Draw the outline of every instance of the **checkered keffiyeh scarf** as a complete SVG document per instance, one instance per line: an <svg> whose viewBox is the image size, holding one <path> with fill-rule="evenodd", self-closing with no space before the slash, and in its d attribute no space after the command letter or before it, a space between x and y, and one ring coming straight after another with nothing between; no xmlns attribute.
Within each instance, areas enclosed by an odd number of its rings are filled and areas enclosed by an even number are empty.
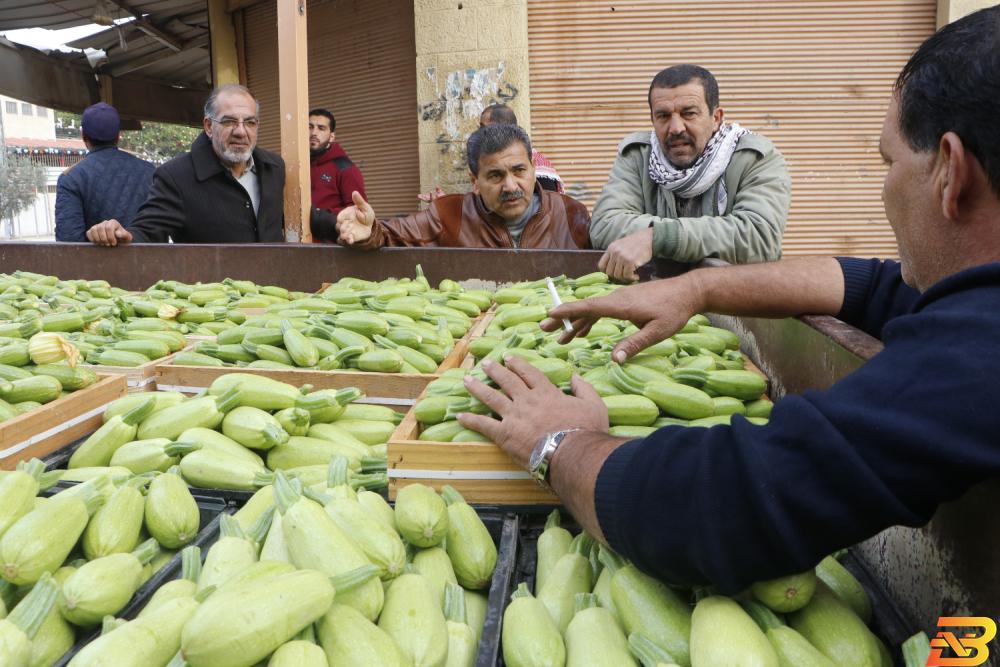
<svg viewBox="0 0 1000 667"><path fill-rule="evenodd" d="M731 160L739 140L750 131L735 123L723 123L710 139L705 148L694 164L685 169L676 169L664 155L662 146L654 131L651 131L650 139L652 147L649 162L649 175L652 180L681 198L687 199L703 194L723 175ZM724 180L720 184L718 196L719 212L723 212L726 208L727 196Z"/></svg>

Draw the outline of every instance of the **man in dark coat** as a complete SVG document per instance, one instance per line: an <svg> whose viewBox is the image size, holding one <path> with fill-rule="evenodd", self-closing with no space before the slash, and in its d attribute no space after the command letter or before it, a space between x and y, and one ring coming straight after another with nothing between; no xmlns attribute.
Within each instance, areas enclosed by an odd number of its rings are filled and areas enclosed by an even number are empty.
<svg viewBox="0 0 1000 667"><path fill-rule="evenodd" d="M120 118L116 108L103 102L92 105L83 111L81 124L82 136L88 150L87 157L67 170L58 178L55 211L55 240L62 242L86 242L86 231L95 224L114 219L126 228L130 226L138 210L148 196L155 166L118 148L120 136Z"/></svg>
<svg viewBox="0 0 1000 667"><path fill-rule="evenodd" d="M213 92L205 105L204 132L194 141L190 152L173 159L156 170L150 195L128 230L113 219L88 229L87 238L97 245L111 246L131 242L167 242L168 238L178 243L242 243L283 241L283 196L285 173L283 161L279 156L256 147L259 104L245 87L233 84L220 87Z"/></svg>

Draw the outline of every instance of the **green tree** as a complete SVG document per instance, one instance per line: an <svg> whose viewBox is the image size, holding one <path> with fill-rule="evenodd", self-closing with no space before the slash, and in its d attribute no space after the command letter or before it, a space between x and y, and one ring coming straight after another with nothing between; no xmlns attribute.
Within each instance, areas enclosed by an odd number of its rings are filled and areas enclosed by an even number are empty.
<svg viewBox="0 0 1000 667"><path fill-rule="evenodd" d="M191 144L198 135L199 129L173 124L145 122L141 131L122 131L121 136L120 147L133 153L140 157L156 164L160 164L190 149Z"/></svg>
<svg viewBox="0 0 1000 667"><path fill-rule="evenodd" d="M141 131L126 130L121 133L119 147L155 164L160 164L188 150L201 129L186 126L166 123L143 122ZM58 131L61 136L70 136L79 137L80 115L57 111L57 119L62 127Z"/></svg>
<svg viewBox="0 0 1000 667"><path fill-rule="evenodd" d="M0 159L0 220L8 221L33 203L38 190L45 186L46 176L44 167L20 156L7 155L5 159Z"/></svg>

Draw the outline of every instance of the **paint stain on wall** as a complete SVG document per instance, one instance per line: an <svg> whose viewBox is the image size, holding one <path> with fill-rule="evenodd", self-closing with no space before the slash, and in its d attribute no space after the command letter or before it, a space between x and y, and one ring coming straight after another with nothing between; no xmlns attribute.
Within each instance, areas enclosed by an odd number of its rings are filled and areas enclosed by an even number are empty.
<svg viewBox="0 0 1000 667"><path fill-rule="evenodd" d="M473 67L449 71L440 71L434 67L425 68L424 74L434 85L436 98L427 100L419 100L418 115L420 122L436 123L436 142L439 146L441 161L439 173L442 181L448 183L468 183L468 171L465 158L465 144L470 134L478 128L478 119L484 109L493 103L509 103L518 97L518 88L506 79L507 71L504 61L499 61L495 66Z"/></svg>

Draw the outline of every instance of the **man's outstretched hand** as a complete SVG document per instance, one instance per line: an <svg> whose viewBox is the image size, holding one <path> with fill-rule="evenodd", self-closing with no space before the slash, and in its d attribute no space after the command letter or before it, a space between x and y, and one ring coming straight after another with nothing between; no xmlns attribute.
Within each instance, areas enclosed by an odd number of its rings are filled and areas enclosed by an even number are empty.
<svg viewBox="0 0 1000 667"><path fill-rule="evenodd" d="M365 241L371 236L372 228L376 219L373 209L356 190L352 194L354 205L345 208L338 214L336 226L338 233L338 241L343 245L351 245Z"/></svg>
<svg viewBox="0 0 1000 667"><path fill-rule="evenodd" d="M469 413L459 415L459 421L463 426L483 434L507 452L515 462L526 467L535 444L547 433L572 428L606 432L609 427L607 408L595 389L578 375L572 378L573 395L566 395L548 380L544 374L526 361L516 357L506 359L506 367L495 362L485 361L482 366L487 375L497 383L499 390L490 387L471 376L466 376L465 385L471 394L490 408L501 419Z"/></svg>
<svg viewBox="0 0 1000 667"><path fill-rule="evenodd" d="M585 336L598 319L605 317L628 320L640 328L638 332L620 341L612 350L612 358L619 363L679 331L686 323L689 318L703 309L697 282L683 277L665 279L616 289L611 294L565 303L549 311L549 318L540 323L542 329L550 332L560 328L562 319L569 319L573 326L573 331L561 334L559 342L564 343L577 336Z"/></svg>

